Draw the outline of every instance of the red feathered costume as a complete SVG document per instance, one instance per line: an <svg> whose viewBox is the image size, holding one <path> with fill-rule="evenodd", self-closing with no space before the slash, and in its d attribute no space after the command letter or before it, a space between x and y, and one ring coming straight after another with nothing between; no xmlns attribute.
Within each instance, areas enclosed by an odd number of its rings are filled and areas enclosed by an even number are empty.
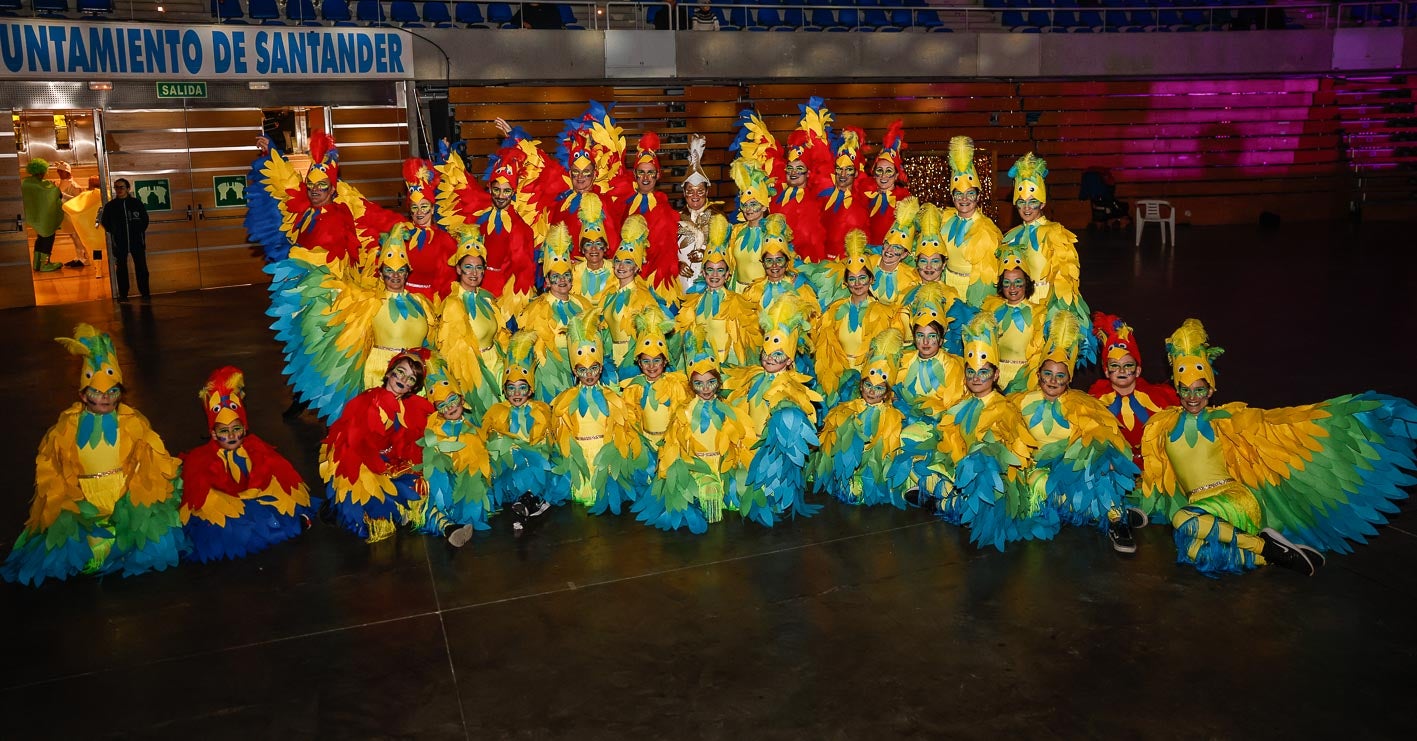
<svg viewBox="0 0 1417 741"><path fill-rule="evenodd" d="M909 189L903 185L908 179L904 171L902 153L905 148L903 120L896 120L890 124L875 162L886 161L896 169L897 181L892 190L882 193L874 178L875 165L863 176L868 178L869 187L864 191L868 204L867 209L869 221L868 244L881 245L894 222L895 203L911 196Z"/></svg>
<svg viewBox="0 0 1417 741"><path fill-rule="evenodd" d="M839 259L844 253L844 239L847 233L856 229L869 230L869 219L865 198L861 185L860 167L862 158L861 145L864 134L859 128L846 128L835 147L833 167L850 166L857 168L858 175L850 189L843 190L836 187L834 182L827 188L819 193L822 201L822 225L826 232L825 251L827 259Z"/></svg>
<svg viewBox="0 0 1417 741"><path fill-rule="evenodd" d="M435 304L445 298L457 278L455 270L448 262L457 249L456 241L444 230L438 227L436 203L439 174L432 164L420 158L409 158L403 164L403 175L408 194L409 209L424 203L435 204L433 222L427 227L420 227L409 221L403 223L403 239L410 266L410 273L407 284L408 290L423 296Z"/></svg>
<svg viewBox="0 0 1417 741"><path fill-rule="evenodd" d="M225 450L215 438L181 455L183 488L180 515L196 560L204 562L224 558L240 558L300 534L312 505L307 487L292 465L271 446L248 432L235 450ZM244 429L247 423L244 401L244 382L241 370L228 366L215 371L199 394L206 412L209 430L238 422Z"/></svg>
<svg viewBox="0 0 1417 741"><path fill-rule="evenodd" d="M481 230L487 254L487 268L482 288L498 298L503 297L506 285L514 278L517 293L528 294L534 290L536 268L534 256L535 232L517 210L515 201L526 156L516 145L503 147L494 156L486 189L472 177L465 178L466 185L455 192L456 206L464 220ZM504 208L497 208L489 192L495 184L513 189L513 200Z"/></svg>
<svg viewBox="0 0 1417 741"><path fill-rule="evenodd" d="M799 188L789 185L781 169L771 174L778 187L778 194L773 200L769 211L783 215L792 231L794 249L803 261L816 262L826 259L826 233L822 223L822 204L818 194L831 187L831 163L829 147L826 142L813 141L814 137L806 130L798 129L790 133L787 140L786 162L802 160L808 167L808 182ZM781 159L772 158L775 163Z"/></svg>
<svg viewBox="0 0 1417 741"><path fill-rule="evenodd" d="M1137 342L1131 327L1118 317L1095 311L1093 315L1094 332L1102 343L1102 363L1117 362L1124 354L1130 354L1138 365L1136 383L1131 393L1124 395L1117 393L1105 377L1096 381L1089 390L1090 394L1103 402L1118 419L1121 431L1132 448L1135 463L1141 468L1142 460L1140 451L1145 424L1154 413L1162 409L1179 405L1179 398L1175 390L1169 385L1151 383L1140 377L1141 360Z"/></svg>
<svg viewBox="0 0 1417 741"><path fill-rule="evenodd" d="M340 260L355 266L360 264L364 249L351 209L335 197L338 192L338 154L333 138L325 132L318 131L311 134L309 145L312 164L304 180L299 187L288 190L285 205L287 211L296 215L295 222L297 231L296 244L307 249L326 251L332 260ZM312 207L307 186L314 172L323 173L331 184L332 196L322 207Z"/></svg>
<svg viewBox="0 0 1417 741"><path fill-rule="evenodd" d="M657 190L647 194L639 193L638 188L616 205L621 224L629 216L638 214L645 218L648 228L648 248L645 262L640 272L656 289L677 290L678 267L678 232L679 214L670 206L666 194ZM659 158L660 140L654 132L645 132L638 141L634 167L646 162L653 164L656 171L661 171Z"/></svg>

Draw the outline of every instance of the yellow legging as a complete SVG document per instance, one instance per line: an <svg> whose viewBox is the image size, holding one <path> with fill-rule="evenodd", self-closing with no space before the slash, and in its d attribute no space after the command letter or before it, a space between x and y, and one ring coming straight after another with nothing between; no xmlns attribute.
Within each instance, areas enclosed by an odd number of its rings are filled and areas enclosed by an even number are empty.
<svg viewBox="0 0 1417 741"><path fill-rule="evenodd" d="M1187 555L1193 563L1210 534L1214 532L1218 541L1227 544L1233 543L1241 549L1254 554L1254 564L1263 566L1265 562L1261 554L1265 541L1260 537L1243 532L1227 522L1211 514L1196 511L1192 509L1182 508L1173 515L1172 521L1173 527L1179 530L1188 522L1194 520L1196 524L1196 532L1189 545Z"/></svg>

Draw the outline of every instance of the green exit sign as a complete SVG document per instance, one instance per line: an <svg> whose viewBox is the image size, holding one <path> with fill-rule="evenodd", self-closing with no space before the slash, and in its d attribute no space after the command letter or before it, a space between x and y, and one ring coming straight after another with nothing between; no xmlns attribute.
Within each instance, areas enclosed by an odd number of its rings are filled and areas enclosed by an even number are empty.
<svg viewBox="0 0 1417 741"><path fill-rule="evenodd" d="M156 82L157 98L162 99L187 98L207 98L207 82L202 82Z"/></svg>

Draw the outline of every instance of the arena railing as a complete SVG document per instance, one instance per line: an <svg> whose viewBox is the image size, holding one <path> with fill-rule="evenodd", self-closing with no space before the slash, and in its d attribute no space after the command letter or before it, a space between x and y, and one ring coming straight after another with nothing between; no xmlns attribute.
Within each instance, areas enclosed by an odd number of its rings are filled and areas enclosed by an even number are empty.
<svg viewBox="0 0 1417 741"><path fill-rule="evenodd" d="M1417 27L1417 0L1369 0L1365 2L1296 2L1252 0L1151 0L1095 0L1085 7L1077 0L982 0L981 5L924 5L918 0L818 0L813 4L785 4L769 1L753 3L713 2L708 6L725 30L851 31L896 30L947 32L1080 32L1234 30L1277 28ZM178 0L165 4L121 0L0 0L0 16L191 23L201 21L274 25L375 25L416 28L450 27L501 28L526 2L460 3L455 0L442 0L450 21L435 24L423 10L427 0L399 2L417 8L417 19L395 19L392 1L381 2L375 19L358 17L359 0L347 0L348 20L325 18L323 0ZM593 30L653 29L655 13L665 13L670 30L689 30L685 17L700 4L692 0L679 3L677 13L668 2L571 0L541 4L559 6L566 25ZM313 18L293 10L298 7L314 8ZM456 13L457 5L467 5L468 14Z"/></svg>

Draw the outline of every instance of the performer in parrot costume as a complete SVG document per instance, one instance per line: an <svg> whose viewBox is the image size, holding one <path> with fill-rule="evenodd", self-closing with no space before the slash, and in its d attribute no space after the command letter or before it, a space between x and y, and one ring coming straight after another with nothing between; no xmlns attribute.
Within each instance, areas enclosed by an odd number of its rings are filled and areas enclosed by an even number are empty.
<svg viewBox="0 0 1417 741"><path fill-rule="evenodd" d="M26 524L0 571L5 580L38 587L47 579L62 580L80 574L117 574L128 576L174 567L187 544L178 514L181 498L178 460L170 455L143 415L121 401L125 381L110 337L87 324L76 325L73 338L57 338L60 345L81 359L77 401L63 411L41 441L36 459L35 492Z"/></svg>
<svg viewBox="0 0 1417 741"><path fill-rule="evenodd" d="M1170 385L1151 383L1142 378L1141 354L1134 330L1119 317L1094 311L1093 318L1094 333L1101 345L1103 378L1098 379L1089 390L1090 394L1100 400L1118 420L1120 429L1131 449L1134 462L1139 468L1142 464L1141 444L1146 423L1157 411L1179 405L1179 397Z"/></svg>
<svg viewBox="0 0 1417 741"><path fill-rule="evenodd" d="M550 436L552 411L548 404L533 398L537 379L537 339L531 330L522 330L512 336L501 386L505 399L492 406L482 421L482 433L491 458L493 505L498 508L521 503L528 517L543 513L551 506L565 503L571 494L568 478L554 471L555 444ZM520 520L513 525L526 525Z"/></svg>
<svg viewBox="0 0 1417 741"><path fill-rule="evenodd" d="M614 367L613 377L623 381L640 372L634 351L636 317L643 312L655 313L654 323L664 325L670 322L670 306L641 275L640 268L646 258L649 234L646 220L638 214L633 214L625 221L619 246L612 264L612 284L601 293L599 312L608 332L611 350L608 360Z"/></svg>
<svg viewBox="0 0 1417 741"><path fill-rule="evenodd" d="M670 206L668 198L658 187L662 169L660 162L661 141L655 132L646 131L639 138L632 167L635 189L626 202L617 206L625 221L636 214L644 219L647 245L643 252L641 275L658 294L672 303L677 301L679 294L678 278L680 273L678 249L680 215Z"/></svg>
<svg viewBox="0 0 1417 741"><path fill-rule="evenodd" d="M505 355L510 336L507 326L509 318L493 295L482 288L487 271L483 237L477 226L462 226L456 231L457 251L448 259L458 277L442 307L435 324L434 345L464 405L475 419L480 419L500 397L499 391Z"/></svg>
<svg viewBox="0 0 1417 741"><path fill-rule="evenodd" d="M766 174L750 161L740 157L731 164L730 172L738 191L737 199L739 222L733 226L729 239L728 260L732 273L732 287L740 292L753 282L764 276L761 257L766 231L764 220L771 200L772 190Z"/></svg>
<svg viewBox="0 0 1417 741"><path fill-rule="evenodd" d="M980 314L996 324L998 329L998 385L1007 395L1034 388L1037 384L1037 372L1041 364L1047 325L1047 313L1044 307L1030 300L1036 293L1036 284L1030 273L1026 272L1026 259L1021 246L1009 245L1002 249L1000 260L1001 273L997 285L997 295L987 298L983 303Z"/></svg>
<svg viewBox="0 0 1417 741"><path fill-rule="evenodd" d="M444 537L456 549L466 545L475 530L489 530L487 518L496 512L492 495L490 455L477 423L472 417L446 368L441 361L434 359L427 377L425 395L436 411L428 419L427 427L418 441L421 452L420 474L428 489L421 508L412 508L412 523L427 533Z"/></svg>
<svg viewBox="0 0 1417 741"><path fill-rule="evenodd" d="M664 333L672 326L657 307L647 307L632 316L632 346L627 354L635 363L637 372L622 376L620 387L621 393L627 404L638 407L641 433L652 447L657 449L662 445L671 417L672 408L675 404L688 399L690 394L689 385L684 373L670 370L669 344ZM620 257L624 256L625 244L623 242Z"/></svg>
<svg viewBox="0 0 1417 741"><path fill-rule="evenodd" d="M945 210L939 234L944 244L946 258L945 282L972 306L980 307L987 296L993 295L999 272L997 255L1003 236L999 228L980 208L983 188L974 163L975 149L973 139L958 135L949 140L948 159L951 172L950 190L953 207Z"/></svg>
<svg viewBox="0 0 1417 741"><path fill-rule="evenodd" d="M469 175L460 156L449 156L441 167L437 199L440 224L454 234L461 228L474 228L481 234L485 252L485 275L482 288L491 294L508 315L516 315L536 292L536 262L534 256L535 245L541 241L532 226L537 220L537 210L530 202L532 194L528 189L536 176L527 170L527 152L514 142L492 155L485 186Z"/></svg>
<svg viewBox="0 0 1417 741"><path fill-rule="evenodd" d="M1171 518L1179 563L1191 565L1207 576L1242 572L1269 563L1312 575L1326 562L1322 552L1350 553L1352 543L1365 543L1391 515L1414 482L1417 408L1409 401L1369 391L1302 406L1263 411L1238 402L1211 407L1217 381L1213 361L1224 350L1210 344L1203 324L1190 318L1166 340L1167 353L1181 405L1156 412L1146 424L1143 441L1142 508L1152 515Z"/></svg>
<svg viewBox="0 0 1417 741"><path fill-rule="evenodd" d="M715 349L723 366L737 366L751 362L761 346L756 307L740 294L728 287L732 272L727 247L729 229L727 219L715 213L710 222L709 239L703 262L703 289L688 294L675 319L675 334L672 354L681 360L687 356L683 346L695 321L704 321L709 329L708 339Z"/></svg>
<svg viewBox="0 0 1417 741"><path fill-rule="evenodd" d="M1059 313L1049 326L1036 388L1012 396L1038 446L1028 478L1034 497L1044 496L1065 523L1105 531L1114 550L1130 554L1137 549L1131 531L1148 523L1143 511L1126 503L1140 470L1130 461L1129 448L1110 412L1096 399L1081 391L1069 388L1083 340L1075 318L1069 313Z"/></svg>
<svg viewBox="0 0 1417 741"><path fill-rule="evenodd" d="M422 461L421 441L435 407L421 393L430 356L428 349L417 348L399 352L388 362L383 384L360 393L344 406L340 417L331 425L320 449L320 473L338 524L371 544L394 536L400 524L419 526L426 484L417 471Z"/></svg>
<svg viewBox="0 0 1417 741"><path fill-rule="evenodd" d="M547 292L536 296L515 319L516 328L531 330L535 339L536 369L537 376L534 390L537 400L548 403L563 391L571 387L573 379L567 342L567 328L576 317L591 309L593 305L587 298L572 292L574 266L571 260L570 233L564 225L558 224L549 230L542 254L542 270L546 280Z"/></svg>
<svg viewBox="0 0 1417 741"><path fill-rule="evenodd" d="M871 293L873 277L866 248L866 233L860 230L853 230L847 237L846 256L842 261L843 281L849 295L834 302L823 311L812 334L813 353L818 382L829 406L834 406L855 396L871 339L891 327L905 332L905 319L897 306L877 300Z"/></svg>
<svg viewBox="0 0 1417 741"><path fill-rule="evenodd" d="M904 121L898 119L890 123L871 169L871 182L862 192L868 203L867 211L869 220L868 241L870 245L882 245L887 232L899 222L894 213L897 203L912 196L906 185L908 178L904 170L902 153L907 147L904 138Z"/></svg>
<svg viewBox="0 0 1417 741"><path fill-rule="evenodd" d="M205 411L211 440L181 455L182 501L179 515L191 547L191 558L201 562L245 557L296 536L311 525L312 501L307 485L288 460L269 444L250 432L245 405L244 374L235 367L225 366L214 371L197 395Z"/></svg>
<svg viewBox="0 0 1417 741"><path fill-rule="evenodd" d="M744 109L738 118L739 132L729 150L757 164L758 169L767 174L776 194L770 206L770 211L784 216L794 236L794 248L806 263L814 263L827 259L826 233L822 223L822 205L818 194L832 185L832 153L827 131L832 118L820 97L811 97L806 104L798 104L801 114L798 126L787 138L785 148L780 145L763 120L753 109Z"/></svg>
<svg viewBox="0 0 1417 741"><path fill-rule="evenodd" d="M892 384L897 375L904 339L897 328L889 328L872 339L869 357L864 367L857 398L842 402L827 413L821 428L821 448L813 453L808 466L808 477L815 490L828 493L844 503L854 505L888 504L903 509L906 505L901 488L891 486L888 469L901 450L905 416L891 404Z"/></svg>

